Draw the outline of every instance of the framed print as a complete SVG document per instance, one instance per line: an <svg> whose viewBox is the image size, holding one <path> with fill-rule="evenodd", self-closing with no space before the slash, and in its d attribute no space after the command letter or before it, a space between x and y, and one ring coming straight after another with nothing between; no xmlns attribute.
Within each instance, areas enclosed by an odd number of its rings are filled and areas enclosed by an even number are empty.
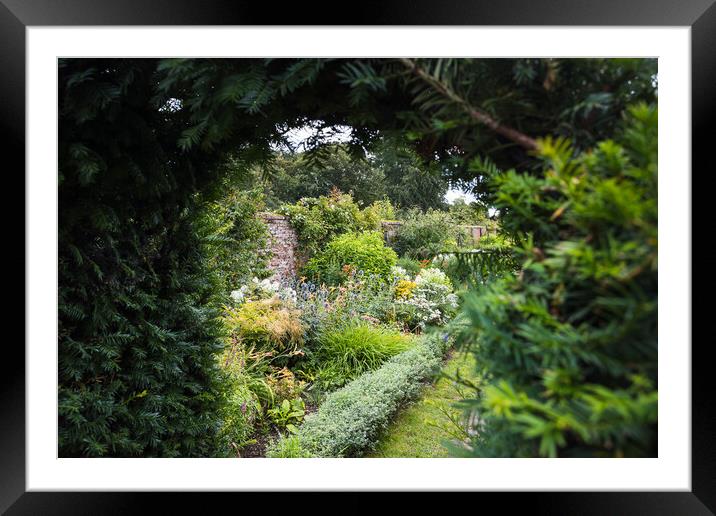
<svg viewBox="0 0 716 516"><path fill-rule="evenodd" d="M692 301L692 264L693 230L710 217L692 217L692 163L704 162L713 130L716 30L716 8L710 0L650 3L584 2L473 2L468 5L388 2L363 8L347 20L329 8L316 17L298 6L275 10L241 2L65 2L1 0L4 145L24 194L25 348L3 359L2 506L10 514L131 512L154 496L137 492L217 491L225 499L256 491L461 491L508 506L524 503L540 512L709 514L716 510L713 451L714 422L704 341L692 338L692 313L709 307ZM8 210L8 227L20 233L16 207Z"/></svg>

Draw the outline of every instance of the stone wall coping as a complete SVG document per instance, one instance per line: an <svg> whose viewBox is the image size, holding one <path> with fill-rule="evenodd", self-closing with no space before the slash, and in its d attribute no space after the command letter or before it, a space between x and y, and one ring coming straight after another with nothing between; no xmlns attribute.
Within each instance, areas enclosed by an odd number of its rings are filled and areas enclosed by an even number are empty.
<svg viewBox="0 0 716 516"><path fill-rule="evenodd" d="M259 216L263 219L268 221L269 220L288 220L288 217L280 214L264 212L265 213L259 213Z"/></svg>
<svg viewBox="0 0 716 516"><path fill-rule="evenodd" d="M403 221L385 220L380 222L382 226L401 226L403 223ZM486 229L487 227L488 226L478 225L463 225L461 224L457 226L463 228L479 228Z"/></svg>

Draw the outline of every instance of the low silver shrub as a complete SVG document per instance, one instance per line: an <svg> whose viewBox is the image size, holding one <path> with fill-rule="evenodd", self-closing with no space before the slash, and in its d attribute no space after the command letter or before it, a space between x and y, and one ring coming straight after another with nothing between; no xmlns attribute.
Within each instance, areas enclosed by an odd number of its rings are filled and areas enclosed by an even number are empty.
<svg viewBox="0 0 716 516"><path fill-rule="evenodd" d="M354 457L362 454L374 446L381 431L386 428L392 417L404 403L418 396L423 382L438 371L444 354L448 346L447 336L434 334L422 337L416 346L390 359L379 369L365 374L328 396L317 412L307 416L296 435L283 437L268 448L267 456L279 458L298 457Z"/></svg>

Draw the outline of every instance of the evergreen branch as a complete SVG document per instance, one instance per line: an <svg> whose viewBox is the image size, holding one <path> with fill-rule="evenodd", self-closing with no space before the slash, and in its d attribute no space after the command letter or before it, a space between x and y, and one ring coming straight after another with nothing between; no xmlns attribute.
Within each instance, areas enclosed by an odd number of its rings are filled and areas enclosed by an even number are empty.
<svg viewBox="0 0 716 516"><path fill-rule="evenodd" d="M537 145L536 140L515 129L502 124L484 112L471 105L456 93L448 86L427 72L416 64L413 60L405 58L400 58L400 61L414 74L429 85L433 89L442 95L460 106L471 118L491 129L498 134L508 139L529 150L537 150Z"/></svg>

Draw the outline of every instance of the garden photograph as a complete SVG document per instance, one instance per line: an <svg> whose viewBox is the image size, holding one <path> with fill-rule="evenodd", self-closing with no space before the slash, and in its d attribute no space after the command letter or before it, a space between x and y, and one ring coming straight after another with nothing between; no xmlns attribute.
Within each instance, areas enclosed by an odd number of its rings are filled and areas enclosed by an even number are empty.
<svg viewBox="0 0 716 516"><path fill-rule="evenodd" d="M311 458L649 458L658 456L658 205L657 201L658 69L656 58L71 58L58 58L57 456L61 458L167 458L276 459Z"/></svg>

